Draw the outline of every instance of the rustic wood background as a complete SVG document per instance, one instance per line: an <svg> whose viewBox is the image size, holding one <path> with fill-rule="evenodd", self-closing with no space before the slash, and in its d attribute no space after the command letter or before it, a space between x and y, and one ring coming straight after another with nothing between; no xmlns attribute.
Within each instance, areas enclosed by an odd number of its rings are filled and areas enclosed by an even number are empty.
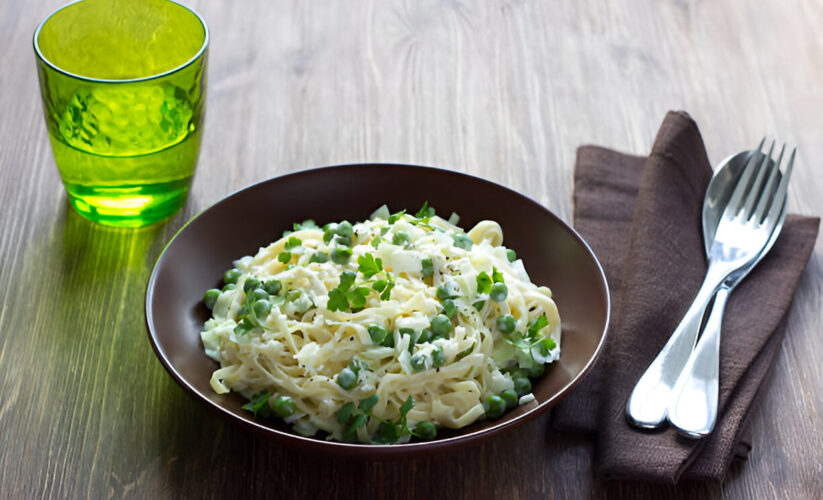
<svg viewBox="0 0 823 500"><path fill-rule="evenodd" d="M140 230L114 230L90 224L69 209L48 142L37 87L31 37L36 24L62 0L1 1L0 6L0 419L0 498L220 498L233 496L455 498L657 498L661 497L810 498L823 491L823 337L821 239L797 292L788 323L789 332L755 420L755 448L747 464L735 467L723 484L684 483L676 487L597 480L592 469L591 444L581 437L550 434L545 416L470 452L433 460L363 463L304 456L252 438L203 409L177 386L155 358L146 336L143 309L145 286L156 257L175 231L194 214L239 188L276 175L319 165L372 161L429 164L476 174L519 190L571 221L572 170L577 146L590 142L640 154L647 152L666 110L687 109L701 126L712 162L755 144L764 133L797 145L800 153L790 190L790 210L811 215L823 214L823 37L823 3L818 0L768 0L486 1L448 0L333 1L201 0L188 2L209 22L211 33L207 124L200 162L187 206L169 221Z"/></svg>

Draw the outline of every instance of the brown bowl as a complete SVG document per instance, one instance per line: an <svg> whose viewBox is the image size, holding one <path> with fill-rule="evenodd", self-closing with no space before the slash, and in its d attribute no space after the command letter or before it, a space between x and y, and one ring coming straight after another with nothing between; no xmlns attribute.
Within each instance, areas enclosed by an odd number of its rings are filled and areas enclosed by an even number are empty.
<svg viewBox="0 0 823 500"><path fill-rule="evenodd" d="M605 339L610 307L608 289L602 268L588 245L573 229L541 205L515 191L477 177L438 168L388 164L362 164L317 168L270 179L232 194L192 219L178 232L161 253L148 284L146 300L146 317L150 340L157 355L172 377L201 403L229 420L286 445L308 451L372 458L418 456L462 447L519 425L545 412L573 389L593 363ZM364 221L379 205L386 203L393 212L404 208L415 211L426 201L447 217L452 211L460 214L460 226L467 229L484 218L499 221L507 244L522 258L533 282L551 287L562 321L561 356L532 387L536 402L516 408L497 420L480 422L456 431L443 431L432 441L382 446L333 442L294 434L283 422L254 419L251 413L240 408L246 401L238 394L217 395L208 383L218 364L205 355L199 334L210 312L200 303L205 290L221 285L222 274L239 257L251 254L280 236L294 222L312 218L320 224L338 220Z"/></svg>

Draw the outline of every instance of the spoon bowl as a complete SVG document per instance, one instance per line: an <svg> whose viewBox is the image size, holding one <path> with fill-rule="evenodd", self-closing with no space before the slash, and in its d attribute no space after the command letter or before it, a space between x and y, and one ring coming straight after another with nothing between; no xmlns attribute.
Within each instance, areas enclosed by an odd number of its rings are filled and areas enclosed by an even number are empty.
<svg viewBox="0 0 823 500"><path fill-rule="evenodd" d="M751 150L746 150L730 156L723 160L715 170L706 192L702 212L702 228L705 253L708 257L720 218L752 153L758 154L756 161L763 161L764 153ZM774 232L765 249L761 254L761 258L767 253L779 235L779 232ZM767 166L770 170L774 162L770 157ZM782 173L777 171L778 183L782 178ZM785 206L781 218L785 218Z"/></svg>

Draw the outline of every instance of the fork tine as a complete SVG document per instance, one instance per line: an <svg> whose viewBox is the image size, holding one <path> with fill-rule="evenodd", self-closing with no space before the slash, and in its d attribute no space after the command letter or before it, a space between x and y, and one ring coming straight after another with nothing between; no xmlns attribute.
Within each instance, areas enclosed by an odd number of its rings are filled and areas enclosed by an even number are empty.
<svg viewBox="0 0 823 500"><path fill-rule="evenodd" d="M785 150L786 145L784 144L781 148L778 158L771 170L769 177L763 189L763 193L755 209L756 220L757 224L763 222L766 215L767 207L775 205L775 195L777 186L775 186L780 167ZM771 199L772 201L771 205L768 204Z"/></svg>
<svg viewBox="0 0 823 500"><path fill-rule="evenodd" d="M761 152L765 140L765 136L761 141L756 152L752 152L746 165L740 177L737 182L736 187L724 211L724 216L730 217L734 217L739 213L741 206L741 202L745 193L757 161Z"/></svg>
<svg viewBox="0 0 823 500"><path fill-rule="evenodd" d="M770 229L774 227L777 222L787 195L787 190L789 179L791 175L796 152L796 148L793 148L787 167L786 171L783 175L780 183L775 194L773 202L768 212L766 221L770 227Z"/></svg>
<svg viewBox="0 0 823 500"><path fill-rule="evenodd" d="M751 186L749 193L744 202L743 217L746 221L752 216L755 205L759 199L768 198L770 193L762 189L765 179L767 171L770 173L775 169L769 168L776 141L773 140L769 149L768 154L764 156L759 168L755 179Z"/></svg>

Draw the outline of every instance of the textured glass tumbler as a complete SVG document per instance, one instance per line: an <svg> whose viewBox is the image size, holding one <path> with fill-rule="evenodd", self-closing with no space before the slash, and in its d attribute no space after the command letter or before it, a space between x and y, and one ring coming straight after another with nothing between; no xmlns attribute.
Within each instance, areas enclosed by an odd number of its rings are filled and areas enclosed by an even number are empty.
<svg viewBox="0 0 823 500"><path fill-rule="evenodd" d="M205 107L208 30L201 17L186 7L168 0L81 0L56 10L40 24L34 35L34 48L46 122L56 163L71 204L82 216L102 224L125 227L138 227L162 220L178 210L185 202L199 153Z"/></svg>

